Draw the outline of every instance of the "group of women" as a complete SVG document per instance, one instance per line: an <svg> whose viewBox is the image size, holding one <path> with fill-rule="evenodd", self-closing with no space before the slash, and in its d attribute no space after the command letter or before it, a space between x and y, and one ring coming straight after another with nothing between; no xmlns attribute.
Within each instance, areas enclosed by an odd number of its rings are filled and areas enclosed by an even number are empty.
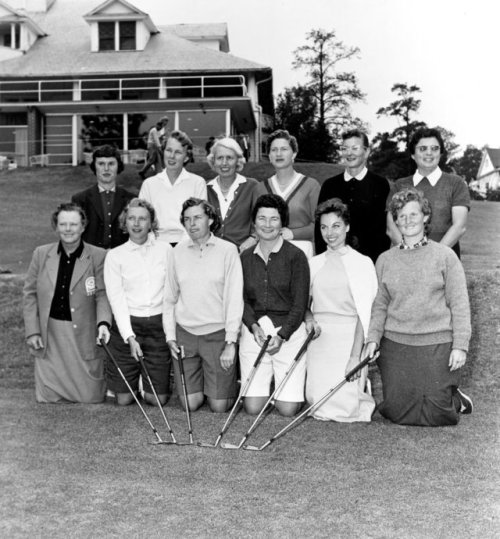
<svg viewBox="0 0 500 539"><path fill-rule="evenodd" d="M313 404L366 356L378 361L383 387L382 415L399 424L428 425L457 424L460 411L471 411L471 402L459 389L458 372L465 362L471 330L466 281L461 263L451 249L427 236L432 213L429 201L413 186L392 194L388 209L397 234L397 244L380 256L375 267L370 259L350 247L350 209L339 199L330 199L317 206L320 184L293 169L298 150L296 138L280 129L268 138L268 154L276 173L262 183L241 174L245 161L242 150L233 138L219 138L212 147L207 161L218 176L208 182L185 170L193 144L183 132L172 132L164 143L165 170L144 182L138 198L131 201L122 216L122 226L129 236L128 242L107 252L80 241L86 222L82 210L73 204L62 204L52 218L60 242L36 249L26 278L24 310L27 344L36 357L36 397L39 402L101 402L105 396L102 360L94 345L96 340L108 341L134 391L139 389L140 365L136 360L143 355L162 403L167 402L171 356L178 376L179 334L191 348L196 344L199 361L193 362L188 387L189 407L198 408L206 396L213 411L225 411L234 401L238 356L242 382L246 380L268 335L267 350L248 387L244 402L247 413L258 414L269 396L272 381L280 390L274 400L277 410L288 417L297 413L305 400ZM366 368L313 413L317 419L344 422L370 421L375 407ZM108 364L106 381L120 405L133 400L114 368ZM306 355L285 383L281 384L309 332L315 333ZM312 256L315 221L327 246L326 252ZM233 328L240 306L231 298L241 296L239 344ZM153 403L148 381L144 381L144 401ZM225 262L220 264L212 258L218 252ZM213 312L214 323L206 322Z"/></svg>

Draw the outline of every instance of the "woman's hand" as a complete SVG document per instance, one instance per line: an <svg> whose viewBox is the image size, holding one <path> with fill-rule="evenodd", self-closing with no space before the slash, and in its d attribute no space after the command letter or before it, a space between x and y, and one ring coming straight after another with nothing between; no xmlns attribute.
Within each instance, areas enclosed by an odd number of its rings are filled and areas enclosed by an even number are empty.
<svg viewBox="0 0 500 539"><path fill-rule="evenodd" d="M224 348L220 357L220 362L221 366L224 371L228 371L233 365L235 360L236 352L236 347L235 343L226 343Z"/></svg>
<svg viewBox="0 0 500 539"><path fill-rule="evenodd" d="M44 348L42 338L40 334L35 334L30 336L26 339L26 343L28 347L34 350L40 350Z"/></svg>
<svg viewBox="0 0 500 539"><path fill-rule="evenodd" d="M254 323L252 326L252 332L255 340L259 347L262 347L266 339L266 336L263 330L258 324Z"/></svg>
<svg viewBox="0 0 500 539"><path fill-rule="evenodd" d="M274 335L271 339L268 346L266 351L271 355L278 353L284 341L279 335Z"/></svg>
<svg viewBox="0 0 500 539"><path fill-rule="evenodd" d="M171 355L173 359L178 360L180 351L179 345L178 347L176 340L169 340L167 342Z"/></svg>
<svg viewBox="0 0 500 539"><path fill-rule="evenodd" d="M98 327L97 344L98 345L102 344L101 343L101 339L105 344L108 344L110 339L110 333L108 327L103 324Z"/></svg>
<svg viewBox="0 0 500 539"><path fill-rule="evenodd" d="M244 251L244 250L253 246L256 245L257 241L254 237L251 236L248 238L240 245L239 250L240 253Z"/></svg>
<svg viewBox="0 0 500 539"><path fill-rule="evenodd" d="M452 349L450 356L449 363L450 371L453 371L463 367L466 361L466 357L467 353L463 350L459 349Z"/></svg>
<svg viewBox="0 0 500 539"><path fill-rule="evenodd" d="M128 339L128 343L130 347L131 356L137 361L139 361L139 357L143 357L142 350L139 344L135 338L136 337L129 337Z"/></svg>
<svg viewBox="0 0 500 539"><path fill-rule="evenodd" d="M293 240L294 236L292 231L288 228L287 227L283 227L281 230L281 234L284 240Z"/></svg>
<svg viewBox="0 0 500 539"><path fill-rule="evenodd" d="M319 324L316 321L313 316L307 316L305 320L305 327L308 334L312 331L314 331L314 336L313 338L315 339L319 337L321 333L321 328Z"/></svg>
<svg viewBox="0 0 500 539"><path fill-rule="evenodd" d="M348 361L346 365L345 371L345 375L346 375L352 370L357 367L357 366L360 362L360 357L355 356L351 356ZM360 378L362 369L360 369L350 377L348 381L350 382Z"/></svg>

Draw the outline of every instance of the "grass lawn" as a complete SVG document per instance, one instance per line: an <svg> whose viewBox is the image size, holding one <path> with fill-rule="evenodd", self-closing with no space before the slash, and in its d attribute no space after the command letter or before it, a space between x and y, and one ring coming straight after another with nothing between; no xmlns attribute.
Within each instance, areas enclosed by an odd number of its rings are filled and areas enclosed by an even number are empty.
<svg viewBox="0 0 500 539"><path fill-rule="evenodd" d="M42 405L34 403L33 366L24 346L21 307L22 276L6 276L0 280L0 427L2 434L0 449L0 536L54 538L79 537L222 537L457 538L496 538L500 536L499 486L500 378L498 347L500 340L500 204L480 202L474 203L463 249L471 300L474 333L461 387L475 399L474 415L462 417L459 426L434 429L393 426L376 413L371 424L338 424L308 420L261 453L200 448L150 445L155 438L136 406L120 409L109 402L99 405ZM92 182L92 177L84 168L17 171L0 180L2 192L0 251L0 265L16 273L25 271L34 246L52 240L48 217L57 200L67 200L70 194ZM205 408L193 415L194 439L214 442L226 416L214 415ZM252 443L262 444L288 422L273 412L256 432ZM165 408L178 439L187 440L185 415L174 398ZM237 443L252 421L242 413L238 415L224 439ZM167 439L158 409L147 409L162 435ZM376 368L371 369L377 401L381 398ZM334 172L316 173L316 164L306 172L323 180ZM267 173L263 165L250 174L260 178ZM137 186L132 174L125 176L125 185Z"/></svg>

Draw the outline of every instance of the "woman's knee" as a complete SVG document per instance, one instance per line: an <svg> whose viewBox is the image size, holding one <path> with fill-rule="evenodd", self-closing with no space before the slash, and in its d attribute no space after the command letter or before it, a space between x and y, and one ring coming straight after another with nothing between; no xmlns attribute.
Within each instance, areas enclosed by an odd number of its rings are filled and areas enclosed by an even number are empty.
<svg viewBox="0 0 500 539"><path fill-rule="evenodd" d="M187 397L189 407L190 411L195 411L203 405L205 397L203 393L194 393L192 394L188 394ZM182 407L185 411L186 408L183 396L179 396L179 399Z"/></svg>
<svg viewBox="0 0 500 539"><path fill-rule="evenodd" d="M208 398L207 400L210 408L212 412L217 413L224 413L228 411L234 403L236 399L216 399Z"/></svg>
<svg viewBox="0 0 500 539"><path fill-rule="evenodd" d="M135 400L133 396L129 393L116 393L115 396L115 403L121 406L126 406L132 404Z"/></svg>
<svg viewBox="0 0 500 539"><path fill-rule="evenodd" d="M155 406L157 406L157 402L156 399L153 394L145 392L144 395L144 401L148 404ZM163 407L166 403L168 399L168 395L164 394L159 394L158 397L159 402Z"/></svg>
<svg viewBox="0 0 500 539"><path fill-rule="evenodd" d="M264 397L246 397L244 400L244 409L247 414L252 415L258 415L262 410L268 398Z"/></svg>
<svg viewBox="0 0 500 539"><path fill-rule="evenodd" d="M276 401L275 406L280 415L287 417L291 417L296 415L299 412L303 405L303 402L296 402Z"/></svg>

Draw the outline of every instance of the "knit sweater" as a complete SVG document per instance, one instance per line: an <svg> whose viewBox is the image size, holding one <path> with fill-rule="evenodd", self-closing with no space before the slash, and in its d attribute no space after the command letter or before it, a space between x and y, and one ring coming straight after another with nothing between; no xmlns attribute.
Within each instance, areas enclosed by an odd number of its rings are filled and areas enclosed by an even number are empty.
<svg viewBox="0 0 500 539"><path fill-rule="evenodd" d="M378 292L372 307L371 319L367 341L379 343L383 336L401 344L414 345L428 345L452 342L453 348L467 351L471 334L470 312L467 288L464 270L458 258L452 250L446 246L429 240L428 244L419 248L406 250L395 247L381 254L376 263L376 268L379 285Z"/></svg>
<svg viewBox="0 0 500 539"><path fill-rule="evenodd" d="M294 189L286 199L289 209L289 221L288 228L292 231L294 240L300 240L313 241L314 237L314 216L318 201L320 186L319 182L315 179L307 176L298 189ZM278 194L272 188L272 184L268 179L259 183L256 189L258 196L271 193Z"/></svg>

